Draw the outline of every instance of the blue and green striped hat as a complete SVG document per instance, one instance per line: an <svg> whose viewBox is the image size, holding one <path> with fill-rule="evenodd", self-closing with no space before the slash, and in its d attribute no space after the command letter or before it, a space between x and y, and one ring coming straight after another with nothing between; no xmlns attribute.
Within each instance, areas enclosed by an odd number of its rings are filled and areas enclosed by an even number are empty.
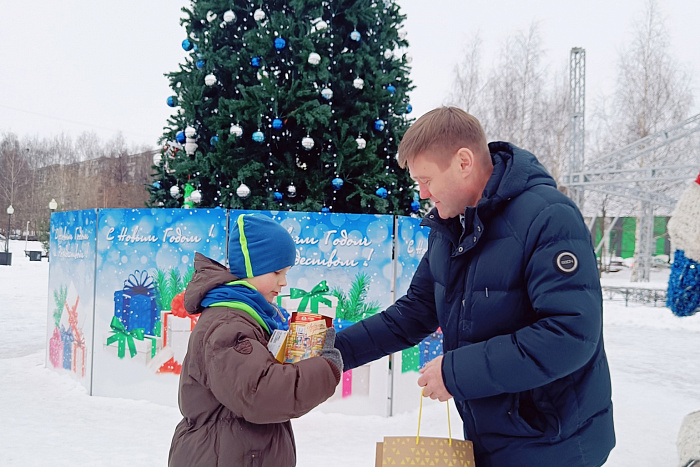
<svg viewBox="0 0 700 467"><path fill-rule="evenodd" d="M229 238L229 251L228 255L230 272L240 278L247 278L262 275L280 270L293 265L296 258L296 247L290 234L279 224L267 216L256 214L240 214L233 226Z"/></svg>

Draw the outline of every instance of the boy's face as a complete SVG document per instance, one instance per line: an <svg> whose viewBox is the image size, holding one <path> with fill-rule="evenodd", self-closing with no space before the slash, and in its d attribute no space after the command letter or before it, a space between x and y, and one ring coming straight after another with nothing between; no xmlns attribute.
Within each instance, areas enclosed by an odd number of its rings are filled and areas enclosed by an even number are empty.
<svg viewBox="0 0 700 467"><path fill-rule="evenodd" d="M284 269L258 276L251 277L246 279L245 280L255 287L260 294L262 294L269 303L275 303L277 297L280 293L282 288L287 285L286 274L291 268L291 266Z"/></svg>

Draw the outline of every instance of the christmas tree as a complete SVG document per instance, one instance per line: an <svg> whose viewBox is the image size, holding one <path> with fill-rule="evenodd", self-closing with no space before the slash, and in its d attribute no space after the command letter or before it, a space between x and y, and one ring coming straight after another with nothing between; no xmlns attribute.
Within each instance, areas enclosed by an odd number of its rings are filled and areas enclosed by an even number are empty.
<svg viewBox="0 0 700 467"><path fill-rule="evenodd" d="M154 157L155 172L149 205L170 207L214 207L271 210L409 214L420 209L412 181L396 161L397 144L409 125L410 102L409 55L399 6L391 0L262 0L235 2L219 0L194 0L190 8L183 8L183 21L187 34L181 45L189 53L177 71L168 74L174 94L166 102L175 109L162 138L162 151Z"/></svg>

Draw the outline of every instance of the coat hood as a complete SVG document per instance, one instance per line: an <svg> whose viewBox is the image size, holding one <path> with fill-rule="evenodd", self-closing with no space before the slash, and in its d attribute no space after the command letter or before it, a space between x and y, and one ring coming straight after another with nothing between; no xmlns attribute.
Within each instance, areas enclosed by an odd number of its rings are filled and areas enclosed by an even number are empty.
<svg viewBox="0 0 700 467"><path fill-rule="evenodd" d="M223 284L240 279L230 272L228 268L221 264L199 253L195 253L194 264L195 271L192 279L186 289L184 299L184 304L186 311L190 314L197 314L202 312L203 308L201 302L209 291Z"/></svg>

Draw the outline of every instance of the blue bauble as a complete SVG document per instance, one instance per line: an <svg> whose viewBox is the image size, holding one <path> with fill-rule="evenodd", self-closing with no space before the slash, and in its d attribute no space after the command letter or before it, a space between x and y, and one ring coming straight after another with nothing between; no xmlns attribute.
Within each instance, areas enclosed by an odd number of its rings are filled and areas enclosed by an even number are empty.
<svg viewBox="0 0 700 467"><path fill-rule="evenodd" d="M281 119L277 118L274 118L272 122L272 126L273 128L278 130L283 128L283 122Z"/></svg>
<svg viewBox="0 0 700 467"><path fill-rule="evenodd" d="M413 109L411 104L407 104L406 109L406 114L407 114L411 113Z"/></svg>
<svg viewBox="0 0 700 467"><path fill-rule="evenodd" d="M388 85L386 89L392 94L392 95L396 93L396 88L392 85Z"/></svg>
<svg viewBox="0 0 700 467"><path fill-rule="evenodd" d="M185 51L189 51L193 49L194 45L193 44L189 39L186 39L182 41L182 47Z"/></svg>
<svg viewBox="0 0 700 467"><path fill-rule="evenodd" d="M251 58L251 65L254 67L260 67L261 63L261 57L256 57L258 56Z"/></svg>
<svg viewBox="0 0 700 467"><path fill-rule="evenodd" d="M211 146L215 146L215 145L219 140L218 136L215 135L210 138L210 144Z"/></svg>
<svg viewBox="0 0 700 467"><path fill-rule="evenodd" d="M412 201L411 205L411 209L413 212L417 212L419 211L421 206L419 202L417 201Z"/></svg>
<svg viewBox="0 0 700 467"><path fill-rule="evenodd" d="M154 189L159 190L160 190L162 185L161 184L159 181L154 181L152 185Z"/></svg>
<svg viewBox="0 0 700 467"><path fill-rule="evenodd" d="M204 66L205 65L205 61L203 60L197 60L196 63L196 68L198 69L202 69Z"/></svg>
<svg viewBox="0 0 700 467"><path fill-rule="evenodd" d="M354 41L359 42L361 39L361 34L356 30L355 30L350 33L350 39Z"/></svg>
<svg viewBox="0 0 700 467"><path fill-rule="evenodd" d="M274 45L277 50L281 50L285 48L286 44L286 40L280 37L279 37L274 40Z"/></svg>
<svg viewBox="0 0 700 467"><path fill-rule="evenodd" d="M184 144L186 141L186 137L184 132L182 131L181 131L176 134L176 139L178 143Z"/></svg>
<svg viewBox="0 0 700 467"><path fill-rule="evenodd" d="M283 198L283 194L280 192L279 191L275 191L273 195L275 200L276 201L281 202Z"/></svg>
<svg viewBox="0 0 700 467"><path fill-rule="evenodd" d="M384 199L387 198L388 194L387 190L385 188L381 187L376 190L375 194L379 197Z"/></svg>
<svg viewBox="0 0 700 467"><path fill-rule="evenodd" d="M329 213L330 211L330 209L329 208L324 206L321 210L322 213Z"/></svg>
<svg viewBox="0 0 700 467"><path fill-rule="evenodd" d="M264 135L261 131L257 131L253 133L252 138L255 142L262 143L265 139Z"/></svg>
<svg viewBox="0 0 700 467"><path fill-rule="evenodd" d="M382 119L378 119L374 122L374 126L375 130L379 131L383 131L385 127L385 123Z"/></svg>
<svg viewBox="0 0 700 467"><path fill-rule="evenodd" d="M337 190L341 189L344 183L343 179L338 177L337 177L332 180L332 184L335 190Z"/></svg>
<svg viewBox="0 0 700 467"><path fill-rule="evenodd" d="M177 106L177 97L173 96L169 96L167 99L167 105L171 107L173 107Z"/></svg>

